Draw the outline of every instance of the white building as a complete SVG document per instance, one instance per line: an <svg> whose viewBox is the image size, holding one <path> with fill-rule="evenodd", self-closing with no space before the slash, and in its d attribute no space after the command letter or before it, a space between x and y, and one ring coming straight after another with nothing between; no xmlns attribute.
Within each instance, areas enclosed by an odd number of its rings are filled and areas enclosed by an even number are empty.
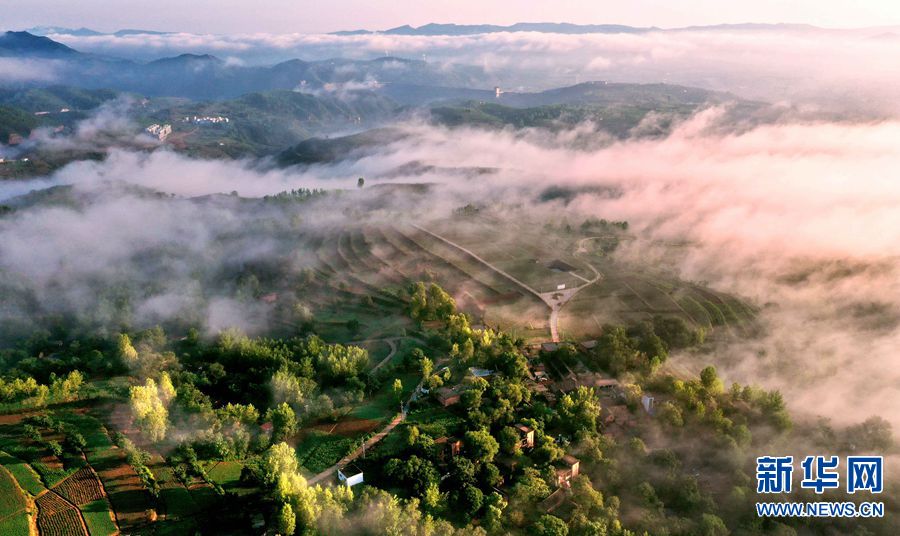
<svg viewBox="0 0 900 536"><path fill-rule="evenodd" d="M160 141L165 141L172 132L172 126L169 124L162 125L158 124L152 124L145 129L146 133L156 138Z"/></svg>
<svg viewBox="0 0 900 536"><path fill-rule="evenodd" d="M364 477L363 472L359 470L356 466L351 464L338 470L337 475L340 482L348 487L353 487L353 486L364 482Z"/></svg>

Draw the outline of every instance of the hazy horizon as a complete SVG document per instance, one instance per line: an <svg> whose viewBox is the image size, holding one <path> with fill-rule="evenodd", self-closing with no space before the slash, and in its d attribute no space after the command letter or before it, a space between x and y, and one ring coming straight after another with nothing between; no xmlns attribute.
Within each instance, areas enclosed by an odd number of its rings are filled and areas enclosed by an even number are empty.
<svg viewBox="0 0 900 536"><path fill-rule="evenodd" d="M660 0L644 0L624 5L614 2L582 2L570 0L548 4L531 0L523 2L497 1L488 3L465 0L446 5L423 5L407 0L396 1L389 9L358 0L337 1L325 6L318 5L310 12L311 3L269 0L262 10L260 5L229 1L224 2L196 1L189 4L168 0L125 0L116 6L129 8L110 10L107 1L87 0L77 4L55 0L37 0L5 12L6 28L19 30L37 26L85 27L104 32L135 28L158 31L196 33L322 33L357 29L384 30L408 24L417 27L428 23L487 24L507 25L519 22L563 22L579 24L615 24L667 28L724 24L758 23L763 24L807 24L828 28L858 28L900 25L900 4L878 1L863 2L848 6L841 2L820 2L801 0L788 4L769 0L742 6L729 5L725 7L710 0L691 0L674 5Z"/></svg>

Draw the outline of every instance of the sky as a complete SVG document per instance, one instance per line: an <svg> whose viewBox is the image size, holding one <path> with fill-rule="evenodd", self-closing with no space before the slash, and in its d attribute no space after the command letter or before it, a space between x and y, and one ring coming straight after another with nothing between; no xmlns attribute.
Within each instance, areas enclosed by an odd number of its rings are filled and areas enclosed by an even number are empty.
<svg viewBox="0 0 900 536"><path fill-rule="evenodd" d="M509 24L517 22L568 22L586 24L619 24L667 27L747 22L770 23L804 23L839 28L891 25L900 24L900 3L893 0L761 0L734 2L715 0L637 0L626 2L615 0L457 0L451 2L423 2L419 0L332 0L328 2L300 0L87 0L0 0L0 28L21 29L39 25L86 27L102 31L130 28L198 33L320 33L351 29L385 29L406 24L417 26L431 22L470 24L480 23Z"/></svg>

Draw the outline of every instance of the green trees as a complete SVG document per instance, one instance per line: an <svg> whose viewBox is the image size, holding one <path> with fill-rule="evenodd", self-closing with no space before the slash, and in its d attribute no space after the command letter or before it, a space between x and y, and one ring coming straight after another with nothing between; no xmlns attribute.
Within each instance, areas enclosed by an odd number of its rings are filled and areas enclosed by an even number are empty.
<svg viewBox="0 0 900 536"><path fill-rule="evenodd" d="M391 478L403 488L411 491L414 496L421 497L432 487L438 485L440 476L432 463L425 459L413 455L404 460L393 458L384 466L385 475Z"/></svg>
<svg viewBox="0 0 900 536"><path fill-rule="evenodd" d="M843 436L852 440L847 441L853 444L847 445L847 450L854 452L885 452L893 446L893 437L890 422L879 416L874 416L867 419L860 424L849 427Z"/></svg>
<svg viewBox="0 0 900 536"><path fill-rule="evenodd" d="M368 352L362 348L354 346L345 346L338 344L330 344L323 347L317 358L317 365L321 373L328 378L333 379L344 379L356 376L363 372L369 360Z"/></svg>
<svg viewBox="0 0 900 536"><path fill-rule="evenodd" d="M277 482L281 475L286 475L297 473L299 469L299 463L297 459L295 450L284 442L274 444L268 449L263 457L261 466L263 481L271 485Z"/></svg>
<svg viewBox="0 0 900 536"><path fill-rule="evenodd" d="M160 441L165 438L168 425L168 416L167 401L172 399L166 393L162 393L153 378L148 378L143 386L133 386L130 390L130 404L132 413L146 437L152 441Z"/></svg>
<svg viewBox="0 0 900 536"><path fill-rule="evenodd" d="M520 441L518 432L510 426L504 426L498 434L498 443L503 453L511 455L517 455L521 453Z"/></svg>
<svg viewBox="0 0 900 536"><path fill-rule="evenodd" d="M598 340L594 351L594 355L599 364L613 373L618 375L635 366L641 360L641 355L634 347L624 327L618 326L604 326L602 335Z"/></svg>
<svg viewBox="0 0 900 536"><path fill-rule="evenodd" d="M573 433L583 430L590 432L596 431L601 409L599 398L593 388L579 386L576 390L563 396L558 405L557 409L564 426Z"/></svg>
<svg viewBox="0 0 900 536"><path fill-rule="evenodd" d="M296 529L296 516L291 505L286 503L281 506L279 511L277 523L279 534L286 536L293 535Z"/></svg>
<svg viewBox="0 0 900 536"><path fill-rule="evenodd" d="M423 282L418 282L414 284L410 293L410 316L415 320L421 321L438 320L447 320L456 310L456 304L454 299L439 286L432 282L427 288Z"/></svg>
<svg viewBox="0 0 900 536"><path fill-rule="evenodd" d="M17 378L9 380L0 379L0 401L7 403L24 401L33 406L41 406L45 404L49 394L49 388L44 385L40 385L32 376L25 379Z"/></svg>
<svg viewBox="0 0 900 536"><path fill-rule="evenodd" d="M396 404L400 405L403 401L403 386L402 382L399 378L395 378L393 382L392 387L392 393Z"/></svg>
<svg viewBox="0 0 900 536"><path fill-rule="evenodd" d="M138 353L133 345L130 337L126 334L119 334L117 342L118 354L121 360L130 368L138 363Z"/></svg>
<svg viewBox="0 0 900 536"><path fill-rule="evenodd" d="M272 443L281 441L295 433L297 428L297 418L293 409L287 403L283 403L271 409L267 412L266 418L271 421L273 430L272 433Z"/></svg>
<svg viewBox="0 0 900 536"><path fill-rule="evenodd" d="M701 383L710 395L717 395L723 392L724 388L721 380L718 378L716 369L712 366L707 366L701 371L700 375Z"/></svg>
<svg viewBox="0 0 900 536"><path fill-rule="evenodd" d="M476 487L471 485L466 485L458 495L458 499L457 502L466 516L470 518L475 516L480 510L484 501L484 495L482 491Z"/></svg>
<svg viewBox="0 0 900 536"><path fill-rule="evenodd" d="M492 435L487 430L480 430L476 431L467 431L464 437L464 441L467 455L472 459L479 462L492 462L499 450L499 445Z"/></svg>
<svg viewBox="0 0 900 536"><path fill-rule="evenodd" d="M681 318L656 316L652 321L640 322L629 327L606 325L603 329L603 334L593 352L593 356L597 364L618 375L627 371L646 373L652 372L667 359L670 349L681 348L699 345L703 342L704 334L702 330L693 330Z"/></svg>
<svg viewBox="0 0 900 536"><path fill-rule="evenodd" d="M286 403L294 408L300 408L314 392L316 387L315 381L305 377L300 377L292 373L285 369L281 369L273 375L271 382L273 401L277 404Z"/></svg>
<svg viewBox="0 0 900 536"><path fill-rule="evenodd" d="M665 342L670 349L686 348L699 345L703 343L705 332L701 329L695 330L690 327L685 320L679 317L674 317L657 315L652 318L653 331Z"/></svg>
<svg viewBox="0 0 900 536"><path fill-rule="evenodd" d="M525 502L533 502L541 500L547 497L550 493L550 489L538 470L530 467L524 469L522 474L517 481L513 489L513 492L516 498Z"/></svg>
<svg viewBox="0 0 900 536"><path fill-rule="evenodd" d="M568 536L569 531L568 527L564 521L558 517L549 514L545 514L540 517L534 526L534 531L537 536Z"/></svg>

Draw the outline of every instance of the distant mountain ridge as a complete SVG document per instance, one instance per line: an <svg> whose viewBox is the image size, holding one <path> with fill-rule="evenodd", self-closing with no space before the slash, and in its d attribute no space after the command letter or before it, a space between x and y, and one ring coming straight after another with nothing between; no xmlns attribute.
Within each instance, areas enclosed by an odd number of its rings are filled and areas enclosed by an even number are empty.
<svg viewBox="0 0 900 536"><path fill-rule="evenodd" d="M424 61L392 57L382 57L369 60L333 59L314 61L291 60L268 66L247 66L233 64L211 55L185 54L144 63L80 52L46 37L33 35L27 32L7 32L0 35L0 56L62 60L54 66L59 80L20 85L32 87L50 85L60 82L89 89L105 88L154 96L170 96L197 99L228 99L252 92L296 89L302 92L344 93L390 83L445 86L489 85L481 68L461 65L449 67L431 64Z"/></svg>
<svg viewBox="0 0 900 536"><path fill-rule="evenodd" d="M121 29L114 32L102 32L84 27L76 29L56 26L36 26L23 30L29 33L40 36L61 35L77 36L82 37L110 35L121 37L132 35L164 35L171 34L176 32L137 29Z"/></svg>
<svg viewBox="0 0 900 536"><path fill-rule="evenodd" d="M38 36L25 32L16 32L10 31L0 35L0 56L16 56L50 58L71 57L78 55L77 51L63 44L42 36Z"/></svg>
<svg viewBox="0 0 900 536"><path fill-rule="evenodd" d="M520 22L511 25L479 24L431 23L416 27L407 24L384 30L357 29L331 32L331 35L365 35L370 34L436 36L457 36L504 32L528 32L570 34L604 34L725 30L738 31L777 30L808 31L840 31L806 24L776 23L736 23L664 28L653 26L634 26L618 24L581 24L561 22ZM136 29L123 29L113 32L103 32L83 27L76 29L54 26L37 26L24 30L32 34L43 36L61 35L78 36L113 36L122 37L136 35L165 35L183 32Z"/></svg>
<svg viewBox="0 0 900 536"><path fill-rule="evenodd" d="M470 25L429 23L418 27L405 25L385 30L371 30L363 29L333 32L334 35L362 35L371 34L437 36L457 36L504 32L529 32L571 34L611 34L630 33L696 31L727 30L744 31L763 30L827 31L828 30L807 24L765 23L748 23L682 27L676 28L642 27L614 24L584 24L539 22L529 23L525 22L508 25L494 25L490 24Z"/></svg>

